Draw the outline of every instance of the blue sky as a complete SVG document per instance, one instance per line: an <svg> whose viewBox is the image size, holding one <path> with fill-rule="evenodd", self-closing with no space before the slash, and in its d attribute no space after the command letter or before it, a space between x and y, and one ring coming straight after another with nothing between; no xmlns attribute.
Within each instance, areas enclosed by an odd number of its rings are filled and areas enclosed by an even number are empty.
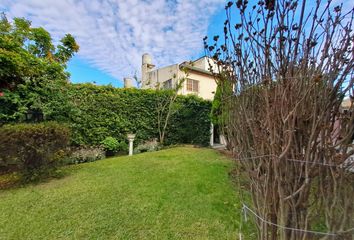
<svg viewBox="0 0 354 240"><path fill-rule="evenodd" d="M197 58L204 54L202 38L206 35L213 35L221 31L224 18L224 12L225 0L152 0L148 1L138 0L61 0L57 1L49 0L0 0L0 11L4 11L10 20L14 17L24 17L30 20L35 27L42 26L51 33L54 43L58 43L59 39L67 33L73 34L80 46L80 52L68 63L68 70L71 74L71 82L94 82L98 84L111 84L118 87L122 86L122 77L140 76L141 55L146 52L152 55L154 65L163 66Z"/></svg>
<svg viewBox="0 0 354 240"><path fill-rule="evenodd" d="M123 83L121 79L118 79L103 71L91 64L84 59L79 56L75 56L68 64L68 70L71 75L71 81L76 83L81 82L94 82L98 84L105 84L103 85L111 84L117 87L122 87ZM224 3L221 3L219 8L213 13L211 17L207 28L206 35L211 36L218 34L222 31L223 23L225 20L225 16ZM195 59L205 54L203 48L198 48L187 60ZM131 69L131 71L127 71L127 76L131 76L135 74L135 70L138 74L139 69ZM162 65L171 64L169 63L162 63ZM202 43L202 38L200 40Z"/></svg>
<svg viewBox="0 0 354 240"><path fill-rule="evenodd" d="M42 26L50 32L55 44L67 33L73 34L80 46L80 52L68 63L68 70L71 74L71 82L94 82L98 84L111 84L118 87L122 86L122 78L127 77L140 76L141 57L143 53L150 53L153 58L153 63L159 67L190 60L198 58L204 54L202 38L206 36L223 35L223 23L225 19L225 12L224 7L228 0L94 0L0 0L0 11L4 11L10 20L14 17L24 17L30 20L35 27ZM333 0L333 6L344 1L344 9L350 9L354 6L351 0ZM315 1L308 1L309 10ZM253 4L258 0L252 0Z"/></svg>
<svg viewBox="0 0 354 240"><path fill-rule="evenodd" d="M122 87L123 84L121 80L115 78L108 73L105 72L101 70L93 65L89 63L84 59L83 59L78 56L74 56L72 60L69 62L67 70L70 73L71 77L70 75L71 82L77 83L88 82L104 85L112 84L114 86L118 87Z"/></svg>

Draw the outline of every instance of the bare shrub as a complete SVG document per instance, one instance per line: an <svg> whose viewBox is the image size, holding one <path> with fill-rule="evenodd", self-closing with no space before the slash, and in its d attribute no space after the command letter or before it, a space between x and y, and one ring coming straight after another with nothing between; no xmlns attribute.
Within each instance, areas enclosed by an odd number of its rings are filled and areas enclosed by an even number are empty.
<svg viewBox="0 0 354 240"><path fill-rule="evenodd" d="M331 1L325 2L317 1L311 11L306 8L309 2L303 1L280 1L260 1L254 6L248 6L248 1L229 2L225 8L227 17L224 26L225 42L215 35L213 43L209 43L205 37L205 48L227 77L218 78L233 85L233 92L222 97L227 117L224 130L227 134L229 145L248 176L255 213L261 217L256 220L259 231L259 239L279 239L283 240L314 239L352 239L354 223L354 209L353 205L354 189L352 168L354 163L346 160L354 153L353 142L354 123L353 103L345 114L340 107L343 99L353 95L354 37L352 29L353 9L344 14L341 6L332 6ZM317 230L331 234L317 234L306 231Z"/></svg>

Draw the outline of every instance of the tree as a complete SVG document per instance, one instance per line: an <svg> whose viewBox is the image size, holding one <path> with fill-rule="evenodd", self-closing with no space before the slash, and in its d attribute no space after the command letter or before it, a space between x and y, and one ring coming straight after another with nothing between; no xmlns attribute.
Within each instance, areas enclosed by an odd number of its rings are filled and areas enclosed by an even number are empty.
<svg viewBox="0 0 354 240"><path fill-rule="evenodd" d="M257 215L255 221L259 230L259 239L301 240L305 239L348 239L352 236L354 221L353 217L352 199L354 195L353 174L349 171L354 163L347 160L354 152L352 141L354 116L352 104L347 115L340 110L344 97L353 95L354 71L354 60L353 53L354 37L352 29L354 10L343 13L341 5L333 7L330 1L323 3L317 0L311 12L307 10L307 0L278 1L259 1L255 6L249 6L248 1L229 2L225 7L227 18L224 24L224 40L221 44L219 36L214 36L214 42L208 43L205 37L205 48L223 70L228 73L227 79L233 86L233 92L223 98L229 118L226 123L228 140L248 179L253 202L253 211L248 207L243 208L246 212ZM308 232L322 225L325 233Z"/></svg>
<svg viewBox="0 0 354 240"><path fill-rule="evenodd" d="M158 92L162 90L164 92L160 92L158 100L156 101L157 123L158 130L159 134L159 142L163 146L165 138L167 129L171 116L178 110L179 106L176 101L179 91L182 87L185 80L185 78L178 78L175 74L171 80L172 82L172 89L162 89L161 85L154 86ZM188 75L187 69L183 69L184 73Z"/></svg>
<svg viewBox="0 0 354 240"><path fill-rule="evenodd" d="M50 109L46 104L49 104L48 100L52 99L52 103L59 97L61 101L65 98L59 96L65 85L68 81L69 74L65 72L66 64L79 48L73 37L69 33L62 38L59 45L55 47L52 42L50 34L43 28L37 28L31 27L31 22L22 18L15 18L11 24L3 13L0 20L0 89L1 95L0 100L0 122L20 120L28 110L36 112L43 112ZM64 104L56 104L63 106Z"/></svg>

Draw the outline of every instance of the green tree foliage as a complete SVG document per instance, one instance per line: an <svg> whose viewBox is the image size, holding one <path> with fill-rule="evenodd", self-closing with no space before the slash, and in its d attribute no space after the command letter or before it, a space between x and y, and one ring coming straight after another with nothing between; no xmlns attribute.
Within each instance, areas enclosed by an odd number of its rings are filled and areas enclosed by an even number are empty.
<svg viewBox="0 0 354 240"><path fill-rule="evenodd" d="M61 90L64 90L69 75L65 70L66 64L79 48L73 37L69 34L65 35L61 40L61 44L56 47L53 45L51 36L45 29L40 27L36 28L32 27L30 21L22 18L15 18L10 23L3 13L0 19L0 103L0 122L16 121L23 119L25 113L30 110L42 113L50 118L51 114L56 111L57 107L62 108L68 106L61 94ZM56 99L58 103L50 102L55 105L48 106L48 99Z"/></svg>

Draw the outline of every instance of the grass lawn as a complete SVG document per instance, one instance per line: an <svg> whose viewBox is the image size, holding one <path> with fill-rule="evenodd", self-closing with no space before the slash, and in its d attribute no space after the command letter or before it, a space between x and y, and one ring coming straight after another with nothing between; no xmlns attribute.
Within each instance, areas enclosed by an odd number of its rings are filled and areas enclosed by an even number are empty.
<svg viewBox="0 0 354 240"><path fill-rule="evenodd" d="M240 218L240 200L228 174L232 167L232 162L213 150L209 149L185 147L180 147L151 153L146 153L130 157L121 157L108 159L90 163L65 167L66 177L35 185L31 185L20 188L0 191L0 239L238 239L238 229Z"/></svg>

